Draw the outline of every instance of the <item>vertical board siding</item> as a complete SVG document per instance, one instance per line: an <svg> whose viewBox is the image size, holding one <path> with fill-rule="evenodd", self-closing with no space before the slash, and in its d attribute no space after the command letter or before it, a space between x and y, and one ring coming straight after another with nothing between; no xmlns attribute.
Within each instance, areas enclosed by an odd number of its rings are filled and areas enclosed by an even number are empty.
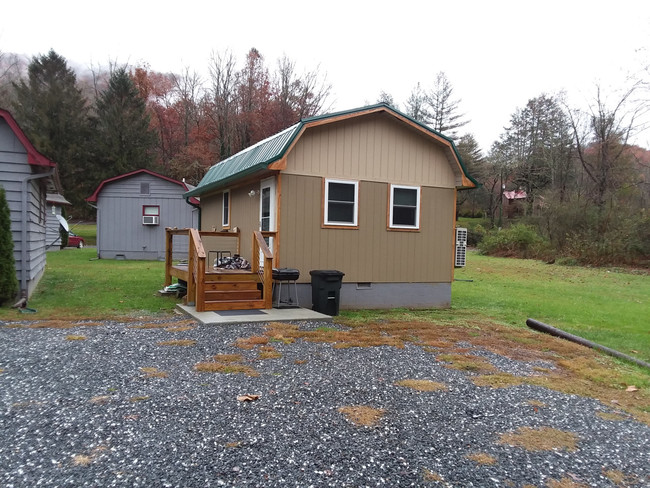
<svg viewBox="0 0 650 488"><path fill-rule="evenodd" d="M230 189L230 229L238 228L240 232L240 255L251 262L252 258L252 232L259 229L259 216L260 196L256 193L252 198L247 194L252 190L257 191L261 188L258 181L236 188ZM201 229L207 231L214 229L221 230L222 219L222 191L211 195L201 197ZM206 247L206 251L223 250L218 247L214 248ZM214 245L210 240L210 245Z"/></svg>
<svg viewBox="0 0 650 488"><path fill-rule="evenodd" d="M371 181L448 188L454 188L456 184L456 177L442 145L407 127L386 114L373 114L367 116L311 128L304 133L288 156L287 169L282 173Z"/></svg>
<svg viewBox="0 0 650 488"><path fill-rule="evenodd" d="M388 183L361 181L359 192L359 229L321 229L322 178L283 174L283 194L280 260L283 266L297 268L301 273L301 282L310 282L309 271L315 269L338 269L346 274L344 280L350 282L451 282L451 269L452 241L450 237L454 219L453 200L454 189L421 187L421 228L419 232L387 231Z"/></svg>
<svg viewBox="0 0 650 488"><path fill-rule="evenodd" d="M111 259L121 255L128 259L164 259L165 251L165 228L190 228L193 224L193 207L186 202L182 195L186 192L182 186L148 174L139 174L132 177L118 180L106 184L98 197L97 203L98 211L98 234L97 238L98 256ZM143 205L158 205L160 209L159 225L142 225L142 209ZM177 256L187 253L187 243L181 241L174 249ZM140 184L144 182L149 183L150 194L146 195L140 194Z"/></svg>

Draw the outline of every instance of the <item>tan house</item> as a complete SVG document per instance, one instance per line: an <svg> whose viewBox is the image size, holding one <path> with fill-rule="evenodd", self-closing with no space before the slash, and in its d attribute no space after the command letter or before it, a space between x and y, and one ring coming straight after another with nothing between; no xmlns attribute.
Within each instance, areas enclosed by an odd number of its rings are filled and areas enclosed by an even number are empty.
<svg viewBox="0 0 650 488"><path fill-rule="evenodd" d="M200 230L239 232L238 252L253 262L258 247L250 237L254 231L264 231L272 254L274 268L286 267L299 269L298 294L301 306L311 305L310 270L338 270L345 273L340 294L340 308L445 307L450 306L455 244L455 206L457 189L476 187L476 182L467 173L452 141L385 104L378 105L305 119L283 131L244 150L213 166L197 187L183 196L201 198ZM206 256L211 246L204 242Z"/></svg>

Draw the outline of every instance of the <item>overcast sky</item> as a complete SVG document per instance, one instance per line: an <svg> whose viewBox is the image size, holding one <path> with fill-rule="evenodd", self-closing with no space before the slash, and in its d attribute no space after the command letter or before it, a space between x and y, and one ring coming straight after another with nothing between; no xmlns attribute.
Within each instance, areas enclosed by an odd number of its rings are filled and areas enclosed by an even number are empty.
<svg viewBox="0 0 650 488"><path fill-rule="evenodd" d="M444 70L461 102L461 109L471 121L464 131L472 132L486 151L508 125L511 114L535 96L565 90L572 105L583 104L593 98L597 82L609 93L626 86L626 77L639 74L650 62L650 1L554 0L538 1L460 0L434 1L382 1L329 0L324 2L294 1L172 1L115 0L108 2L31 0L6 2L1 8L0 51L35 56L52 48L74 66L108 65L109 61L134 64L147 62L153 70L180 72L184 66L206 75L211 52L230 49L241 62L251 46L259 49L271 71L277 59L286 54L302 71L320 67L333 87L332 110L344 110L376 102L382 90L392 95L401 110L414 86L419 82L426 89L432 86L436 73ZM650 135L646 134L636 141L650 149Z"/></svg>

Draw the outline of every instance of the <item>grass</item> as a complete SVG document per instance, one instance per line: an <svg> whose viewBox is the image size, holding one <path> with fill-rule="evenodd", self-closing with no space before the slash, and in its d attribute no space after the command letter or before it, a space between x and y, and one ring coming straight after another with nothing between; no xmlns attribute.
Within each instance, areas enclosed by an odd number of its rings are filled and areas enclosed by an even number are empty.
<svg viewBox="0 0 650 488"><path fill-rule="evenodd" d="M362 405L358 405L356 406L347 406L341 407L337 410L344 415L350 422L356 425L369 427L377 425L385 413L385 410Z"/></svg>
<svg viewBox="0 0 650 488"><path fill-rule="evenodd" d="M85 242L86 246L96 246L96 224L76 224L70 223L70 231L79 236L83 237Z"/></svg>
<svg viewBox="0 0 650 488"><path fill-rule="evenodd" d="M46 271L28 305L38 312L33 314L20 314L15 310L4 307L0 309L0 319L26 320L53 319L101 319L144 315L169 314L178 302L177 298L157 296L157 291L164 286L164 263L155 261L122 261L97 259L96 249L88 248L80 249L70 248L48 253Z"/></svg>
<svg viewBox="0 0 650 488"><path fill-rule="evenodd" d="M502 434L499 439L498 443L523 448L529 451L545 451L565 449L573 453L577 448L578 437L575 433L555 429L548 427L535 428L525 427L521 427L515 432Z"/></svg>
<svg viewBox="0 0 650 488"><path fill-rule="evenodd" d="M396 385L424 392L438 391L443 390L447 390L447 385L429 380L405 379L395 382Z"/></svg>
<svg viewBox="0 0 650 488"><path fill-rule="evenodd" d="M455 279L472 281L455 281L452 286L452 308L447 310L412 311L405 309L386 311L342 311L342 319L351 324L372 320L425 320L459 325L484 320L525 329L526 318L532 318L646 361L650 363L650 335L648 331L650 323L650 274L643 272L550 265L538 261L482 256L474 252L468 252L467 267L455 271Z"/></svg>
<svg viewBox="0 0 650 488"><path fill-rule="evenodd" d="M263 344L266 338L287 341L302 340L310 342L331 343L333 348L390 346L399 348L413 342L430 353L445 366L466 371L477 386L493 388L507 388L523 384L540 386L571 394L597 398L607 405L615 405L650 426L650 374L638 367L615 363L613 359L585 347L522 327L515 328L485 319L464 317L462 321L440 320L436 322L421 319L409 321L384 319L353 324L348 331L300 330L297 325L273 322L267 325L264 336L252 336L253 342ZM534 369L532 376L518 376L500 372L484 358L473 355L471 347L457 348L459 341L519 361L546 361L550 367ZM249 338L241 337L235 344L248 344ZM628 385L637 385L638 391L628 391Z"/></svg>

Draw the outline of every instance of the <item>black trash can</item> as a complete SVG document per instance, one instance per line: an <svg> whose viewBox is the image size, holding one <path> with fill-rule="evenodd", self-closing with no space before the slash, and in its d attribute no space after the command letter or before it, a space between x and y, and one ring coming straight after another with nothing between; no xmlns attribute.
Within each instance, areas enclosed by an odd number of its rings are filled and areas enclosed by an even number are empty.
<svg viewBox="0 0 650 488"><path fill-rule="evenodd" d="M342 280L344 273L336 270L310 270L312 293L312 309L316 311L327 315L334 316L339 315L340 299L340 292Z"/></svg>

